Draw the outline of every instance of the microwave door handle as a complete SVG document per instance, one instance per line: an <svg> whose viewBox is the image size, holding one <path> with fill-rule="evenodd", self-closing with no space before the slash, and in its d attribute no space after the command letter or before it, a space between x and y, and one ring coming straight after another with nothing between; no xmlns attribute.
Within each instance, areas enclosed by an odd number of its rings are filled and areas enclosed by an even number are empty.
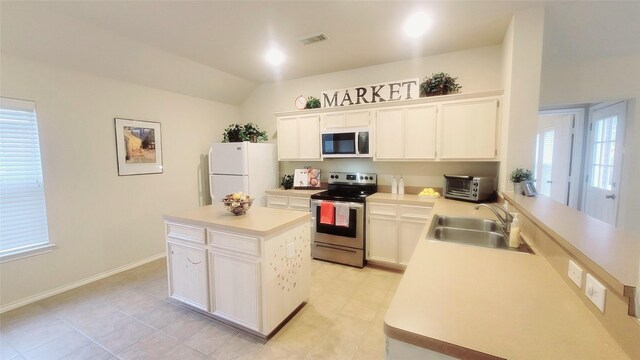
<svg viewBox="0 0 640 360"><path fill-rule="evenodd" d="M445 178L460 179L468 180L472 180L473 178L473 176L455 175L444 175Z"/></svg>

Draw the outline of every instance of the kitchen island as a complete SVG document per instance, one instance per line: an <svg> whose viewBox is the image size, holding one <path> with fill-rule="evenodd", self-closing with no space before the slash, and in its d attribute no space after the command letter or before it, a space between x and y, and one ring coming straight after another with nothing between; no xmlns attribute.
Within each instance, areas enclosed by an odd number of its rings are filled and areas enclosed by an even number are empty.
<svg viewBox="0 0 640 360"><path fill-rule="evenodd" d="M533 246L533 254L426 240L427 224L386 314L384 329L387 339L388 359L605 359L627 359L631 358L601 323L553 268L545 257ZM486 209L475 211L474 204L438 198L433 209L434 214L469 217L494 218Z"/></svg>
<svg viewBox="0 0 640 360"><path fill-rule="evenodd" d="M308 299L310 286L310 214L296 211L258 207L251 208L245 215L235 216L227 211L221 203L164 216L167 253L169 290L171 298L208 313L220 320L265 338L269 337L293 313Z"/></svg>

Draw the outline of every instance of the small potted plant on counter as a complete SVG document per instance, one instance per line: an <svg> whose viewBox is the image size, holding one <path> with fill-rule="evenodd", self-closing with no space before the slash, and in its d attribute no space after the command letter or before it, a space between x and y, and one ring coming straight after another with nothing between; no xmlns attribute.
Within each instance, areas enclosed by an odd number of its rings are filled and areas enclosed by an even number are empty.
<svg viewBox="0 0 640 360"><path fill-rule="evenodd" d="M293 188L294 176L292 175L285 175L282 177L281 186L286 190L291 189Z"/></svg>
<svg viewBox="0 0 640 360"><path fill-rule="evenodd" d="M420 84L420 96L424 97L440 95L446 95L452 93L456 93L463 87L456 83L457 77L452 77L447 73L441 72L439 73L433 73L431 77L426 77L423 83Z"/></svg>
<svg viewBox="0 0 640 360"><path fill-rule="evenodd" d="M517 168L511 172L510 179L514 185L514 193L518 195L523 195L522 182L529 181L533 181L533 175L531 171L527 169Z"/></svg>

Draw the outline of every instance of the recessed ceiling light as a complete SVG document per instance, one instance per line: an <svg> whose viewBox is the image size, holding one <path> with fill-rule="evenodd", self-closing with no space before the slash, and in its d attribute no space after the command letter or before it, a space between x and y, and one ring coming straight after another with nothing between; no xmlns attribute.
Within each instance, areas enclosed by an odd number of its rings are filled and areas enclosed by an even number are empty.
<svg viewBox="0 0 640 360"><path fill-rule="evenodd" d="M406 35L413 38L417 38L421 36L425 33L428 28L430 24L430 18L426 13L422 12L418 12L410 16L406 21L404 25L404 31Z"/></svg>
<svg viewBox="0 0 640 360"><path fill-rule="evenodd" d="M272 48L267 52L265 57L266 61L272 65L276 66L279 65L283 63L285 59L285 55L280 51L278 49Z"/></svg>

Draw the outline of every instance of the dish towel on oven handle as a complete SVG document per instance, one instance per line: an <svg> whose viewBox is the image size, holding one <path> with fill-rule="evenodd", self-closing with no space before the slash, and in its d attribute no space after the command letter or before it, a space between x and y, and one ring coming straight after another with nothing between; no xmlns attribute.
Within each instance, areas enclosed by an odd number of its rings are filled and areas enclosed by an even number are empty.
<svg viewBox="0 0 640 360"><path fill-rule="evenodd" d="M334 225L334 203L325 201L324 200L321 204L320 215L320 223L323 224L330 225Z"/></svg>
<svg viewBox="0 0 640 360"><path fill-rule="evenodd" d="M349 227L350 214L350 210L349 205L350 204L337 202L336 204L335 202L335 225L338 226Z"/></svg>

